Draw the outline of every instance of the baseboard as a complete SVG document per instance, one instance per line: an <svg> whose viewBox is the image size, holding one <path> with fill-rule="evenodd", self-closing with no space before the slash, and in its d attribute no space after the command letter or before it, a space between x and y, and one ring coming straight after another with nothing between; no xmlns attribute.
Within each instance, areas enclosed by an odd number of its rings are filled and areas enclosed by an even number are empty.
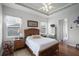
<svg viewBox="0 0 79 59"><path fill-rule="evenodd" d="M72 47L75 47L76 49L76 45L75 44L67 43L66 44Z"/></svg>

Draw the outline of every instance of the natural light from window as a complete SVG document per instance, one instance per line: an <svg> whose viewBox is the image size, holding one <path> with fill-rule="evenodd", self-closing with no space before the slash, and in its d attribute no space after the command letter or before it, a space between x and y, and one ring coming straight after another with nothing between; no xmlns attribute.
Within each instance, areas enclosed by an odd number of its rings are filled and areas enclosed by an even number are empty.
<svg viewBox="0 0 79 59"><path fill-rule="evenodd" d="M20 32L19 31L21 27L22 22L21 24L21 18L11 16L7 16L5 17L6 21L6 31L7 37L16 37L20 36Z"/></svg>

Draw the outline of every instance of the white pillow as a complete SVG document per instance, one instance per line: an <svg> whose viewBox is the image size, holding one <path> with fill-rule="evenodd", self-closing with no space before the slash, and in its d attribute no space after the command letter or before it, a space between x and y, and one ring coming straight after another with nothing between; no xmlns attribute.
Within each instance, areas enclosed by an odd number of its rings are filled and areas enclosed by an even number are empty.
<svg viewBox="0 0 79 59"><path fill-rule="evenodd" d="M37 39L37 38L41 38L41 36L39 35L32 35L32 38Z"/></svg>

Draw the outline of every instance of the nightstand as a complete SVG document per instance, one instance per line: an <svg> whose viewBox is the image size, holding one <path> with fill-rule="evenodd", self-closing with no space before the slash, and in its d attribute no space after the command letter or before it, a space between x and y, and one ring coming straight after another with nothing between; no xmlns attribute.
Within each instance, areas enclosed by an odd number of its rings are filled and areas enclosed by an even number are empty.
<svg viewBox="0 0 79 59"><path fill-rule="evenodd" d="M21 49L25 47L25 40L22 38L18 38L20 39L16 39L14 42L14 50Z"/></svg>

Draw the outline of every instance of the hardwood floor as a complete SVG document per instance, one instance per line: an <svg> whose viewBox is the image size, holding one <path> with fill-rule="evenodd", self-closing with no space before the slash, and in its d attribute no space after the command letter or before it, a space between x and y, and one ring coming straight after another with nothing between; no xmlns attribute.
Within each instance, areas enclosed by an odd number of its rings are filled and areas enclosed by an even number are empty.
<svg viewBox="0 0 79 59"><path fill-rule="evenodd" d="M59 45L59 56L79 56L79 49L77 49L73 47L67 45L61 42Z"/></svg>
<svg viewBox="0 0 79 59"><path fill-rule="evenodd" d="M74 48L67 45L61 42L59 45L59 52L53 53L54 55L52 56L79 56L79 49ZM30 50L29 52L27 48L26 48L24 49L23 49L16 51L14 55L17 56L33 56L30 52Z"/></svg>

